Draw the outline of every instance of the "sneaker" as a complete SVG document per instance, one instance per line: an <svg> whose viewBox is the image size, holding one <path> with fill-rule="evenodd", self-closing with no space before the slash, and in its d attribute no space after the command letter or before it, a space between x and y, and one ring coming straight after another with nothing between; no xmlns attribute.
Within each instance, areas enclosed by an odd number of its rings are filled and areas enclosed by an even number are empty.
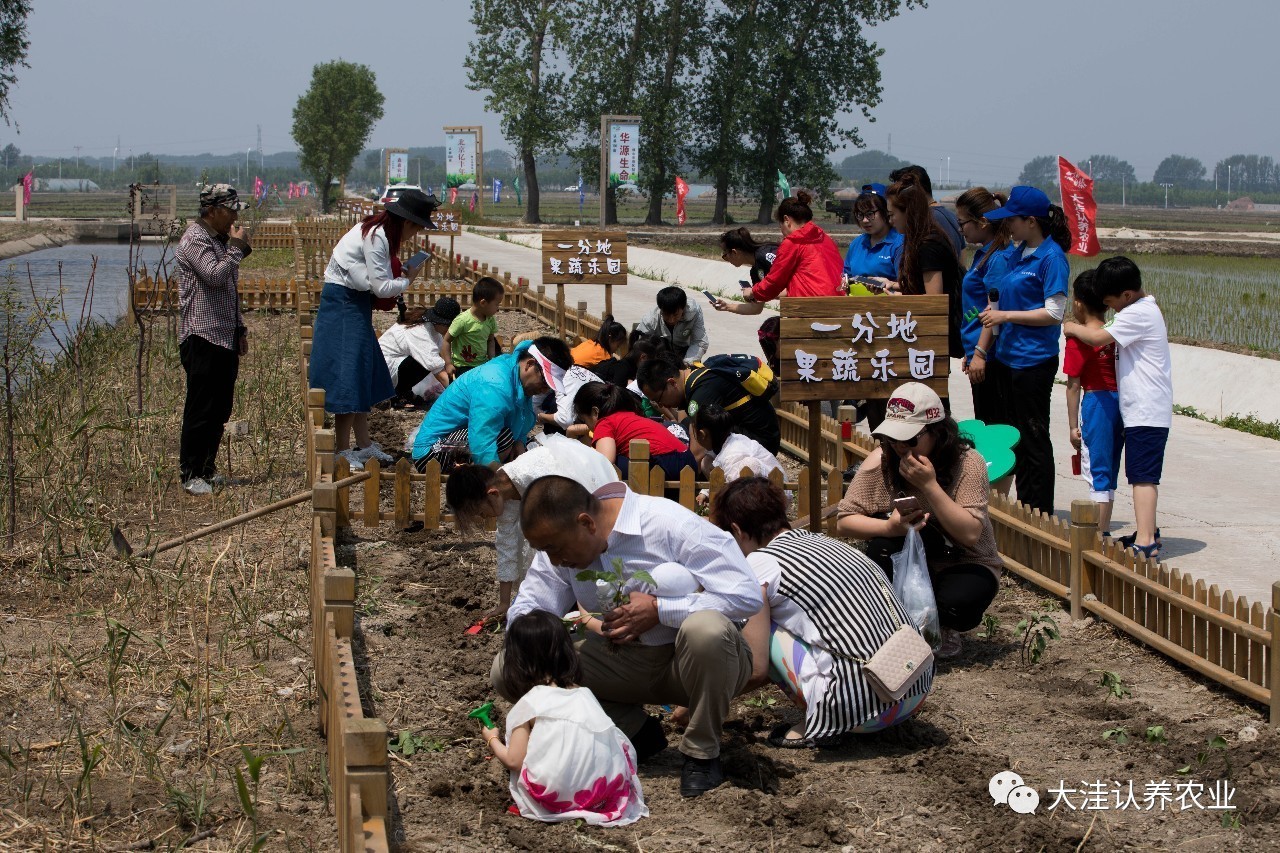
<svg viewBox="0 0 1280 853"><path fill-rule="evenodd" d="M183 482L182 487L185 492L193 496L204 496L211 495L213 491L213 487L205 480L199 477L195 477Z"/></svg>
<svg viewBox="0 0 1280 853"><path fill-rule="evenodd" d="M385 464L391 463L395 461L394 457L384 451L377 442L373 442L367 447L353 451L361 459L361 467L363 467L363 463L369 459L377 459L380 463Z"/></svg>
<svg viewBox="0 0 1280 853"><path fill-rule="evenodd" d="M230 479L220 473L214 473L211 477L205 478L209 485L216 489L220 489L228 486L232 483Z"/></svg>
<svg viewBox="0 0 1280 853"><path fill-rule="evenodd" d="M337 452L337 457L347 460L350 471L362 471L364 468L365 457L362 457L358 450L350 449Z"/></svg>
<svg viewBox="0 0 1280 853"><path fill-rule="evenodd" d="M953 629L943 628L941 632L942 636L942 643L936 655L939 659L948 659L957 657L961 652L963 647L962 636L960 632Z"/></svg>
<svg viewBox="0 0 1280 853"><path fill-rule="evenodd" d="M1134 547L1136 543L1137 532L1117 537L1116 541L1124 548L1128 549ZM1161 531L1157 526L1155 533L1154 544L1157 548L1162 546Z"/></svg>

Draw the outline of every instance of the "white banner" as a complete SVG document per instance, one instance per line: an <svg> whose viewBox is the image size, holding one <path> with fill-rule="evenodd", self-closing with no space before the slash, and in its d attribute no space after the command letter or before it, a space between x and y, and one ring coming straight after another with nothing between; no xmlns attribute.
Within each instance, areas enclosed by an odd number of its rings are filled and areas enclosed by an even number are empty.
<svg viewBox="0 0 1280 853"><path fill-rule="evenodd" d="M635 189L635 182L638 176L639 164L640 129L638 123L612 123L610 130L608 181L611 186Z"/></svg>
<svg viewBox="0 0 1280 853"><path fill-rule="evenodd" d="M445 188L453 188L475 183L477 176L477 155L478 143L477 134L473 132L446 132L446 171Z"/></svg>
<svg viewBox="0 0 1280 853"><path fill-rule="evenodd" d="M409 160L407 151L387 151L387 184L408 183Z"/></svg>

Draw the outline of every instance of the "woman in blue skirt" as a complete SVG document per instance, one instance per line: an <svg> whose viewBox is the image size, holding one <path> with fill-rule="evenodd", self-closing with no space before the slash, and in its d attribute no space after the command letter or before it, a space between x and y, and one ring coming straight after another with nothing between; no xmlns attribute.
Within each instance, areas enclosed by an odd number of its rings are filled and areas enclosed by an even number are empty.
<svg viewBox="0 0 1280 853"><path fill-rule="evenodd" d="M367 217L351 229L336 245L326 271L320 306L315 320L309 377L310 386L325 389L325 410L335 415L335 447L355 471L363 468L368 459L375 458L384 463L394 461L369 435L367 415L374 405L395 395L395 389L373 329L372 314L375 300L392 299L404 292L422 267L401 269L400 246L425 229L433 228L429 215L439 204L435 197L411 189L386 206L383 212ZM356 443L352 446L350 438L353 429Z"/></svg>

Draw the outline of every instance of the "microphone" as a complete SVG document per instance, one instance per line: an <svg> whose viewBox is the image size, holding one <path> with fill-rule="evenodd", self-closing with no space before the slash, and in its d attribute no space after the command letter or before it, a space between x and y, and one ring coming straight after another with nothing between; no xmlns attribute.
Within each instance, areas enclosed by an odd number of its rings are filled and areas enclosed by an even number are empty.
<svg viewBox="0 0 1280 853"><path fill-rule="evenodd" d="M999 289L993 287L988 290L988 310L998 310L999 306ZM1000 329L998 325L991 328L993 338L998 336Z"/></svg>

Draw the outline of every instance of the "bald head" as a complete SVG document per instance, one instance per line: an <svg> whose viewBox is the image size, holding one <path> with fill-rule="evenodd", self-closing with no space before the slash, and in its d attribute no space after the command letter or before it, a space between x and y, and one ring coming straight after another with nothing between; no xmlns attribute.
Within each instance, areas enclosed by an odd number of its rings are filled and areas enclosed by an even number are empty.
<svg viewBox="0 0 1280 853"><path fill-rule="evenodd" d="M599 503L580 483L565 477L552 475L538 478L528 488L521 502L521 527L526 530L543 525L550 529L561 529L573 524L581 513L593 514L599 510Z"/></svg>

